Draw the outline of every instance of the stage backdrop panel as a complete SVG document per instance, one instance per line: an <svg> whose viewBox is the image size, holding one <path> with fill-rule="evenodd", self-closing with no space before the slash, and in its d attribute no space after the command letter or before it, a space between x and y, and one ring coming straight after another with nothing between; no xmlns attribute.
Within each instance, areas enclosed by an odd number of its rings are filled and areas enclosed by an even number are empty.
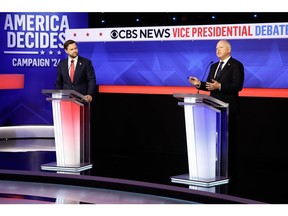
<svg viewBox="0 0 288 216"><path fill-rule="evenodd" d="M0 48L0 57L1 61L0 78L0 83L8 83L0 91L0 99L1 103L0 110L0 126L35 124L52 124L52 112L51 103L47 102L45 97L42 93L42 89L54 89L55 85L57 70L57 66L60 59L65 58L66 54L63 48L63 44L66 40L65 35L65 30L71 28L79 28L88 26L88 13L39 13L27 12L11 13L0 13L0 35L1 39ZM14 85L15 76L20 84Z"/></svg>
<svg viewBox="0 0 288 216"><path fill-rule="evenodd" d="M78 45L80 52L92 60L96 73L98 85L156 86L191 86L187 78L189 76L195 76L201 79L205 80L209 71L205 72L208 65L211 61L215 62L219 61L216 55L216 45L218 40L197 40L193 41L181 40L175 41L163 41L109 42L80 42ZM288 88L288 50L287 39L254 39L248 40L234 39L230 41L232 48L232 56L240 61L244 64L245 74L244 88Z"/></svg>

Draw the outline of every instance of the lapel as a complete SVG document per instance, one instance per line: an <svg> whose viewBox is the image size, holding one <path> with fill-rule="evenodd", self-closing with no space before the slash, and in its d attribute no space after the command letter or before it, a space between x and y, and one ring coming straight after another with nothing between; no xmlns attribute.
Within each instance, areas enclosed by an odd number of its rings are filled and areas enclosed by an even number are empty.
<svg viewBox="0 0 288 216"><path fill-rule="evenodd" d="M65 60L62 65L63 76L67 78L64 79L69 79L70 80L69 72L68 59L65 59Z"/></svg>
<svg viewBox="0 0 288 216"><path fill-rule="evenodd" d="M230 67L231 63L232 56L224 66L220 72L219 73L218 75L217 73L217 80L221 79L222 76L226 74L224 73L226 73L228 68Z"/></svg>
<svg viewBox="0 0 288 216"><path fill-rule="evenodd" d="M81 57L79 56L78 55L78 59L75 71L74 80L74 82L77 81L78 77L79 79L82 64Z"/></svg>

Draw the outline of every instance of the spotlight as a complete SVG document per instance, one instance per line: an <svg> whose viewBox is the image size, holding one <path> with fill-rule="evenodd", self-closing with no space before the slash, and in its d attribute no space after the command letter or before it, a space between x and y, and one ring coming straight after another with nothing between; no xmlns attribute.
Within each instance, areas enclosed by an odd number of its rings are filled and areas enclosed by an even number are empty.
<svg viewBox="0 0 288 216"><path fill-rule="evenodd" d="M172 17L172 20L175 21L178 19L176 17Z"/></svg>
<svg viewBox="0 0 288 216"><path fill-rule="evenodd" d="M216 16L212 15L213 16L211 17L214 21L216 18Z"/></svg>
<svg viewBox="0 0 288 216"><path fill-rule="evenodd" d="M253 17L256 18L259 16L256 14L254 14Z"/></svg>
<svg viewBox="0 0 288 216"><path fill-rule="evenodd" d="M138 18L136 18L136 22L140 22L140 19Z"/></svg>
<svg viewBox="0 0 288 216"><path fill-rule="evenodd" d="M102 18L101 23L105 23L105 19L104 21Z"/></svg>

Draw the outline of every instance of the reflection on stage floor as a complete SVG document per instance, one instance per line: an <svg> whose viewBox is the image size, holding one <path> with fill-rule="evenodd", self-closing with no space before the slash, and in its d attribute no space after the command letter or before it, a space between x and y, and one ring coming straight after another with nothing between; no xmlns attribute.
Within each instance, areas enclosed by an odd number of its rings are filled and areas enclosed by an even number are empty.
<svg viewBox="0 0 288 216"><path fill-rule="evenodd" d="M161 173L149 173L147 177L147 172L135 171L133 164L124 164L120 173L118 167L112 168L109 164L100 165L99 161L94 161L92 170L70 175L41 170L41 165L55 161L56 157L54 143L54 139L31 139L28 138L20 140L0 140L0 203L40 203L38 204L55 203L90 204L178 204L213 203L262 203L257 201L246 198L235 197L227 194L226 186L221 188L213 188L189 187L185 185L174 184L168 181L170 176L161 179ZM109 177L104 175L110 173Z"/></svg>

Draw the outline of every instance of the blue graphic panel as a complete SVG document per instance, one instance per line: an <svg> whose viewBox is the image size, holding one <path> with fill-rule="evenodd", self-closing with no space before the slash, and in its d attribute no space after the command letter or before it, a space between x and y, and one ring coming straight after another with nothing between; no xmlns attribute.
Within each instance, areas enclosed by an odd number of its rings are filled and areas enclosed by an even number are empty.
<svg viewBox="0 0 288 216"><path fill-rule="evenodd" d="M208 72L205 75L206 66L212 61L217 62L216 49L217 40L195 41L165 41L161 42L157 41L149 42L83 42L78 44L79 52L87 57L92 59L95 69L97 78L97 84L102 85L128 85L161 86L191 86L186 78L192 75L201 79L205 76L205 80ZM288 50L287 39L251 39L249 40L231 40L232 50L232 56L240 61L244 64L245 72L244 88L288 88Z"/></svg>
<svg viewBox="0 0 288 216"><path fill-rule="evenodd" d="M0 35L1 39L0 50L1 67L0 74L24 74L24 89L0 89L0 99L1 103L0 110L0 125L4 126L15 125L38 124L53 124L52 109L52 104L46 101L46 97L42 93L42 89L54 89L55 85L57 70L57 65L61 58L65 58L66 54L63 48L63 44L65 40L65 29L70 28L87 28L88 24L88 13L28 13L0 13ZM5 82L5 80L0 80L0 82Z"/></svg>

